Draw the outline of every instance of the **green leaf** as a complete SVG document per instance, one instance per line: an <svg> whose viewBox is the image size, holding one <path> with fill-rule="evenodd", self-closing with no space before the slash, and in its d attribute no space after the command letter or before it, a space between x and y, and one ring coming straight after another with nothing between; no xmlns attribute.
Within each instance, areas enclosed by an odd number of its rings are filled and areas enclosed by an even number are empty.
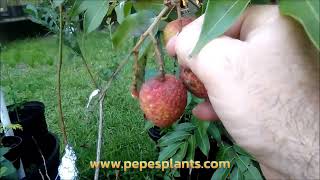
<svg viewBox="0 0 320 180"><path fill-rule="evenodd" d="M178 152L172 157L173 161L173 162L178 161L182 161L185 157L187 152L188 146L188 142L186 141L182 143L179 148Z"/></svg>
<svg viewBox="0 0 320 180"><path fill-rule="evenodd" d="M1 147L0 150L0 156L2 156L7 153L10 149L11 148L5 147Z"/></svg>
<svg viewBox="0 0 320 180"><path fill-rule="evenodd" d="M163 161L167 160L173 156L177 151L182 143L175 143L173 144L172 144L162 149L159 155L158 160L159 161Z"/></svg>
<svg viewBox="0 0 320 180"><path fill-rule="evenodd" d="M229 175L232 168L232 167L228 168L220 168L216 170L211 178L211 180L226 180L228 176Z"/></svg>
<svg viewBox="0 0 320 180"><path fill-rule="evenodd" d="M115 7L115 11L117 16L117 20L119 24L121 24L127 15L128 16L130 14L132 6L132 3L131 2L127 2L123 1L119 3L118 6Z"/></svg>
<svg viewBox="0 0 320 180"><path fill-rule="evenodd" d="M232 170L231 174L230 175L230 180L243 180L243 176L242 175L237 167L234 167Z"/></svg>
<svg viewBox="0 0 320 180"><path fill-rule="evenodd" d="M194 49L193 50L192 55L199 53L202 48L209 42L215 38L216 38L224 33L227 29L231 27L232 25L246 8L250 1L251 0L217 0L213 1L208 1L207 7L202 28L199 39Z"/></svg>
<svg viewBox="0 0 320 180"><path fill-rule="evenodd" d="M164 0L137 0L133 5L135 9L135 10L140 11L146 10L150 10L157 14L164 8L163 1Z"/></svg>
<svg viewBox="0 0 320 180"><path fill-rule="evenodd" d="M192 101L192 94L189 92L187 92L187 103L186 107L188 107ZM179 75L179 72L176 73ZM179 71L180 71L180 70L179 69Z"/></svg>
<svg viewBox="0 0 320 180"><path fill-rule="evenodd" d="M162 178L165 180L171 180L171 178L167 175L166 175Z"/></svg>
<svg viewBox="0 0 320 180"><path fill-rule="evenodd" d="M172 173L173 177L180 177L181 176L179 171L176 169L174 169Z"/></svg>
<svg viewBox="0 0 320 180"><path fill-rule="evenodd" d="M250 165L248 169L249 170L245 172L244 175L244 179L249 180L253 180L251 179L258 180L263 180L262 176L261 175L259 170L254 166Z"/></svg>
<svg viewBox="0 0 320 180"><path fill-rule="evenodd" d="M84 16L84 29L87 34L93 31L99 27L108 11L109 4L109 0L96 0L94 1L90 0L87 0L83 1L79 8L81 10L80 11L84 9L86 10Z"/></svg>
<svg viewBox="0 0 320 180"><path fill-rule="evenodd" d="M217 153L216 158L218 161L222 161L231 160L237 157L237 155L234 151L231 145L225 144L224 142L223 146L219 147L219 149Z"/></svg>
<svg viewBox="0 0 320 180"><path fill-rule="evenodd" d="M136 13L135 13L128 16L123 21L116 30L112 37L112 41L115 47L116 48L120 48L122 45L127 44L129 38L133 36L137 37L141 35L148 27L152 22L155 15L153 12L149 11L141 11Z"/></svg>
<svg viewBox="0 0 320 180"><path fill-rule="evenodd" d="M318 0L280 0L280 12L285 15L291 16L292 17L300 23L301 23L309 37L314 44L317 47L318 51L320 47L319 36L320 32L319 31L319 26L320 22L319 17L319 10L320 4L319 6L320 1Z"/></svg>
<svg viewBox="0 0 320 180"><path fill-rule="evenodd" d="M246 151L238 145L234 144L233 147L233 148L237 153L242 155L247 156L251 159L254 160L256 160L253 156Z"/></svg>
<svg viewBox="0 0 320 180"><path fill-rule="evenodd" d="M191 135L188 140L188 148L187 153L186 160L191 161L189 160L194 160L196 145L196 140L194 135Z"/></svg>
<svg viewBox="0 0 320 180"><path fill-rule="evenodd" d="M211 122L208 129L208 132L220 145L221 141L221 136L220 131L217 126L215 122Z"/></svg>
<svg viewBox="0 0 320 180"><path fill-rule="evenodd" d="M195 128L196 130L196 126L189 122L187 122L178 124L177 125L175 128L175 131L185 131L189 132L194 130Z"/></svg>
<svg viewBox="0 0 320 180"><path fill-rule="evenodd" d="M6 169L0 170L4 173L2 174L1 172L1 175L5 177L6 176L10 176L8 175L13 174L16 170L12 163L8 160L4 160L6 161L2 161L1 164L2 167L6 167ZM7 178L10 179L9 177Z"/></svg>
<svg viewBox="0 0 320 180"><path fill-rule="evenodd" d="M196 129L195 134L196 142L198 146L203 153L204 155L208 156L210 148L210 144L207 132L207 130L209 126L210 122L206 121L200 121L196 119L193 116L193 120L198 126L197 131Z"/></svg>
<svg viewBox="0 0 320 180"><path fill-rule="evenodd" d="M249 157L241 155L239 156L235 159L235 161L237 165L237 166L242 173L243 173L247 170L249 165L252 163Z"/></svg>
<svg viewBox="0 0 320 180"><path fill-rule="evenodd" d="M4 175L8 169L7 167L1 167L0 170L0 177L4 176Z"/></svg>
<svg viewBox="0 0 320 180"><path fill-rule="evenodd" d="M161 147L169 145L173 143L187 139L191 134L189 132L183 131L175 131L171 133L169 133L159 139L158 147L159 146Z"/></svg>

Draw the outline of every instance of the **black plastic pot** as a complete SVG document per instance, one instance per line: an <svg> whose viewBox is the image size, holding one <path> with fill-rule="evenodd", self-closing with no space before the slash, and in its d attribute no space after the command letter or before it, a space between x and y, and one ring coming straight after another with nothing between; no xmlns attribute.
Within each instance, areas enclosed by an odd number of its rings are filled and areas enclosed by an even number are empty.
<svg viewBox="0 0 320 180"><path fill-rule="evenodd" d="M12 163L17 170L20 166L20 159L22 152L22 140L20 137L16 136L4 136L1 140L1 144L5 147L7 147L11 149L5 154L4 155L5 158L12 162Z"/></svg>
<svg viewBox="0 0 320 180"><path fill-rule="evenodd" d="M15 135L22 137L24 140L24 137L33 137L31 136L37 137L42 135L46 135L48 132L47 126L45 118L45 107L43 103L41 102L35 101L31 101L29 102L25 102L21 104L17 105L12 105L8 106L9 112L9 116L12 123L19 123L23 128L23 130L16 130L14 131Z"/></svg>
<svg viewBox="0 0 320 180"><path fill-rule="evenodd" d="M22 153L21 158L25 169L26 175L25 180L42 180L39 170L39 168L44 177L46 173L44 163L41 154L44 156L46 165L47 172L50 178L51 179L55 179L57 175L58 171L58 167L60 163L59 152L59 141L57 137L51 133L47 133L49 134L33 139L35 140L24 143L24 150Z"/></svg>
<svg viewBox="0 0 320 180"><path fill-rule="evenodd" d="M180 171L180 177L176 179L183 179L181 180L188 179L202 179L200 180L210 179L215 170L215 169L207 169L203 168L201 169L193 169L191 174L189 174L189 169L187 168L181 168ZM215 159L218 148L217 147L217 143L214 141L210 141L210 150L207 158L204 154L203 154L199 148L196 149L195 154L194 161L199 161L202 163L205 161L212 161ZM162 136L160 133L160 128L155 126L155 127L150 128L148 131L149 137L156 143Z"/></svg>
<svg viewBox="0 0 320 180"><path fill-rule="evenodd" d="M24 15L23 6L19 5L14 5L16 6L8 6L7 9L8 7L8 12L11 17L17 17L22 16Z"/></svg>

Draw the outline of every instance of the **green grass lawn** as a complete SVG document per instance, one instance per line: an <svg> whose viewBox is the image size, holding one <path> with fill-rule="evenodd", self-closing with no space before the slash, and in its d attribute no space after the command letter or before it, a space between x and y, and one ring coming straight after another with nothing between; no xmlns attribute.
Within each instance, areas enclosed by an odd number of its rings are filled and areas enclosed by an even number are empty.
<svg viewBox="0 0 320 180"><path fill-rule="evenodd" d="M8 104L25 100L38 100L44 102L46 109L46 117L48 126L50 131L56 133L62 141L61 133L58 124L57 104L56 93L56 62L58 55L58 45L56 36L49 36L40 38L23 40L17 41L2 45L1 59L1 86L6 95L6 100ZM155 145L149 137L144 129L144 125L143 114L140 109L137 101L132 98L130 94L131 70L131 62L124 69L113 84L107 95L105 103L105 109L104 134L102 152L102 160L157 160L157 154ZM93 178L94 170L89 168L89 162L95 159L98 117L97 105L92 111L88 111L85 107L90 93L94 90L87 73L80 58L76 56L65 47L64 50L64 59L62 71L62 91L63 109L65 118L69 141L74 147L78 157L77 163L81 179ZM117 51L113 50L108 32L98 32L92 34L83 41L86 45L82 47L89 64L93 71L95 77L99 77L99 85L103 80L103 74L116 63L122 60L128 52L128 50ZM149 170L142 173L136 171L132 171L130 176L136 175L140 180L159 172ZM113 173L113 171L101 170L101 174L105 176Z"/></svg>

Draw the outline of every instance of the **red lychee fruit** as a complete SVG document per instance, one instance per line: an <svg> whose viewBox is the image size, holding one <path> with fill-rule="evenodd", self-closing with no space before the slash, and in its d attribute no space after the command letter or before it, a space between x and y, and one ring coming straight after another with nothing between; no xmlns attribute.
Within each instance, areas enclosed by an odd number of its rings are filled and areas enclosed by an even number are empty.
<svg viewBox="0 0 320 180"><path fill-rule="evenodd" d="M171 38L175 35L179 33L182 29L182 28L190 23L195 19L191 17L185 17L169 22L166 26L163 31L164 31L164 44L166 45L170 39Z"/></svg>
<svg viewBox="0 0 320 180"><path fill-rule="evenodd" d="M172 75L166 74L164 79L157 77L150 79L143 84L140 91L139 95L140 105L141 108L145 114L146 118L151 121L157 126L162 128L167 127L171 125L179 119L182 115L185 109L187 102L187 91L183 84L181 80L177 79L176 77Z"/></svg>
<svg viewBox="0 0 320 180"><path fill-rule="evenodd" d="M196 96L200 98L204 98L208 97L207 91L204 85L198 78L189 68L182 66L180 66L180 79L181 79L183 83L190 92Z"/></svg>

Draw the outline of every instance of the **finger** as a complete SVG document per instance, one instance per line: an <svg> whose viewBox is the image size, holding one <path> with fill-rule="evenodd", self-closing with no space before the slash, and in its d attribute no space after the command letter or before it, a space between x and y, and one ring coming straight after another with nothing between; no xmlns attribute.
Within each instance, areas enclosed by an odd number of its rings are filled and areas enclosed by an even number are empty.
<svg viewBox="0 0 320 180"><path fill-rule="evenodd" d="M176 55L175 48L176 41L177 37L177 35L174 36L170 39L169 40L167 44L166 45L166 49L169 56L174 57Z"/></svg>
<svg viewBox="0 0 320 180"><path fill-rule="evenodd" d="M241 27L244 17L243 15L238 18L238 20L223 34L225 35L234 38L238 38L240 37L240 33ZM204 16L203 15L191 23L193 25L190 25L190 24L182 29L189 28L193 29L194 33L195 33L198 35L196 36L191 35L190 38L194 37L198 37L200 33L202 25L204 20ZM176 43L176 41L178 34L174 36L167 42L166 49L169 55L173 57L174 56L176 55L175 49ZM192 39L193 44L195 44L197 40L198 39ZM189 45L191 45L190 43Z"/></svg>
<svg viewBox="0 0 320 180"><path fill-rule="evenodd" d="M205 120L218 120L219 118L213 108L210 102L206 101L202 103L197 105L192 111L193 115L197 117L198 119Z"/></svg>
<svg viewBox="0 0 320 180"><path fill-rule="evenodd" d="M200 17L185 27L184 28L182 32L176 38L173 44L171 44L171 48L175 48L175 53L178 57L179 62L183 65L189 66L190 55L195 46L196 45L199 38L204 20L204 16L200 16ZM233 39L239 39L242 25L245 19L246 15L246 13L244 13L244 14L240 16L230 28L225 32L223 36L225 36L229 37Z"/></svg>

